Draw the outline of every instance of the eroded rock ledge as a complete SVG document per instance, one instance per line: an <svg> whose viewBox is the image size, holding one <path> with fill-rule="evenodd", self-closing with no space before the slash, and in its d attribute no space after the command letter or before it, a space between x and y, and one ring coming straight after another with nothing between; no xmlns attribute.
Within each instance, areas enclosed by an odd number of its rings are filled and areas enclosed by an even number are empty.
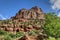
<svg viewBox="0 0 60 40"><path fill-rule="evenodd" d="M14 16L10 18L12 19L6 20L2 20L0 23L0 30L4 30L5 31L14 33L22 31L23 32L29 32L33 30L35 30L40 31L38 32L43 34L42 37L40 33L40 36L36 36L36 38L35 37L32 39L33 35L32 37L28 36L30 39L28 39L28 40L36 40L34 39L38 40L40 39L36 39L40 37L41 38L42 38L41 40L45 39L43 38L46 37L45 35L44 37L44 30L42 29L43 23L44 25L45 15L41 8L40 8L36 6L34 7L30 8L32 9L27 10L23 8L24 9L19 10L17 14ZM27 39L21 39L22 40L27 40ZM25 37L27 37L26 35ZM19 40L20 40L20 39L19 39Z"/></svg>

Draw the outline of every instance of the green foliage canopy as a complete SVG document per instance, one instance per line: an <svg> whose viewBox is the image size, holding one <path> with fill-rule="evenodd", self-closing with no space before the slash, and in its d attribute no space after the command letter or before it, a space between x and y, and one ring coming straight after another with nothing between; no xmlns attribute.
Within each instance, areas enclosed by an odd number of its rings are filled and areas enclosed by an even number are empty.
<svg viewBox="0 0 60 40"><path fill-rule="evenodd" d="M60 18L58 17L56 17L58 16L53 13L49 13L47 14L46 14L44 27L43 28L48 36L52 36L56 38L59 37L60 37Z"/></svg>

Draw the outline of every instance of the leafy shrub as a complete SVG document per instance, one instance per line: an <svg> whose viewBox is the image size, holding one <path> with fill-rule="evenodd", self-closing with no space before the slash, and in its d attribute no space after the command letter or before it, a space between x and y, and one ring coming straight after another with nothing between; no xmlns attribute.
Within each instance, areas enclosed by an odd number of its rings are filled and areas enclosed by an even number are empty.
<svg viewBox="0 0 60 40"><path fill-rule="evenodd" d="M19 37L24 35L24 33L22 32L17 32L16 35L16 37Z"/></svg>
<svg viewBox="0 0 60 40"><path fill-rule="evenodd" d="M46 40L60 40L60 38L57 38L57 39L53 37L48 36L50 37Z"/></svg>
<svg viewBox="0 0 60 40"><path fill-rule="evenodd" d="M56 38L60 37L60 18L56 16L56 15L52 13L50 13L46 14L46 16L45 23L43 28L48 36L52 36Z"/></svg>
<svg viewBox="0 0 60 40"><path fill-rule="evenodd" d="M31 35L29 36L36 34L32 31L27 33L29 34L27 35Z"/></svg>
<svg viewBox="0 0 60 40"><path fill-rule="evenodd" d="M39 31L37 30L32 30L35 34L39 34Z"/></svg>
<svg viewBox="0 0 60 40"><path fill-rule="evenodd" d="M4 37L3 40L12 40L12 38L8 36L6 37Z"/></svg>
<svg viewBox="0 0 60 40"><path fill-rule="evenodd" d="M46 40L56 40L54 37L50 37Z"/></svg>
<svg viewBox="0 0 60 40"><path fill-rule="evenodd" d="M9 22L9 20L2 20L1 23L4 24L8 24Z"/></svg>
<svg viewBox="0 0 60 40"><path fill-rule="evenodd" d="M60 38L57 38L57 40L60 40Z"/></svg>
<svg viewBox="0 0 60 40"><path fill-rule="evenodd" d="M12 38L16 38L16 34L12 34L12 33L8 35Z"/></svg>
<svg viewBox="0 0 60 40"><path fill-rule="evenodd" d="M28 35L35 35L40 33L36 30L31 30L33 31L28 32Z"/></svg>
<svg viewBox="0 0 60 40"><path fill-rule="evenodd" d="M0 30L0 35L6 35L8 33L2 30Z"/></svg>

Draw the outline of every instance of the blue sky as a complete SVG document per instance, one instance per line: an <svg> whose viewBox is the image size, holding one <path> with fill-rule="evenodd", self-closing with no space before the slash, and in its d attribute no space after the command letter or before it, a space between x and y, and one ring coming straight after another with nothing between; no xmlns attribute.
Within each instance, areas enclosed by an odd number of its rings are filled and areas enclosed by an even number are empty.
<svg viewBox="0 0 60 40"><path fill-rule="evenodd" d="M54 10L53 7L50 6L54 3L50 3L52 2L49 0L0 0L0 20L3 19L8 19L12 16L16 16L15 15L20 9L24 8L29 9L34 6L36 6L40 7L43 11L47 13L48 12L56 12L58 10Z"/></svg>

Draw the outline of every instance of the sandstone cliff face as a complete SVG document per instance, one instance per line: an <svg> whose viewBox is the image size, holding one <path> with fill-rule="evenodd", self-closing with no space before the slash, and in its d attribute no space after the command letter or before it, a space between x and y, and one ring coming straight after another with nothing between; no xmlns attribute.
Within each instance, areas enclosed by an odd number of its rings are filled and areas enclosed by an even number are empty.
<svg viewBox="0 0 60 40"><path fill-rule="evenodd" d="M25 19L44 19L44 14L41 8L40 8L36 6L34 7L33 7L29 10L23 9L19 10L19 11L14 18L11 19L17 18L15 19L22 19L20 18Z"/></svg>
<svg viewBox="0 0 60 40"><path fill-rule="evenodd" d="M17 29L15 31L18 29L20 31L21 30L25 31L26 30L26 31L28 30L29 31L33 29L36 29L36 30L38 29L38 30L41 29L41 27L44 22L45 17L44 19L45 15L41 8L38 7L36 6L31 8L31 9L27 10L23 8L23 9L19 10L18 13L15 16L10 19L15 22L23 22L25 23L28 22L27 24L31 23L32 25L29 27L29 26L27 26L25 24L22 25L23 27L21 28L21 25L18 28L14 28L14 29ZM38 21L38 23L37 24L34 24L34 22L37 22ZM36 20L37 20L37 21ZM40 24L39 23L40 23ZM39 24L39 25L38 25Z"/></svg>
<svg viewBox="0 0 60 40"><path fill-rule="evenodd" d="M0 25L0 30L3 30L8 32L13 32L14 33L14 32L20 32L21 30L22 32L30 32L30 31L35 30L39 31L41 33L44 34L44 32L42 28L42 26L44 24L45 15L41 8L38 7L36 6L31 8L31 9L27 10L23 8L23 9L19 10L18 13L14 17L11 17L11 19L10 20L8 20L8 24L5 22L5 24L2 24ZM39 39L37 39L38 36L36 36L37 37L31 38L30 36L28 36L30 39L28 39L28 40L35 40L36 39L36 40L39 40ZM42 37L42 40L43 40L44 37L44 35L42 35L43 37ZM23 40L23 39L19 39L19 40ZM27 39L24 39L24 40L27 40ZM41 38L41 36L39 36ZM33 37L33 36L32 36Z"/></svg>

